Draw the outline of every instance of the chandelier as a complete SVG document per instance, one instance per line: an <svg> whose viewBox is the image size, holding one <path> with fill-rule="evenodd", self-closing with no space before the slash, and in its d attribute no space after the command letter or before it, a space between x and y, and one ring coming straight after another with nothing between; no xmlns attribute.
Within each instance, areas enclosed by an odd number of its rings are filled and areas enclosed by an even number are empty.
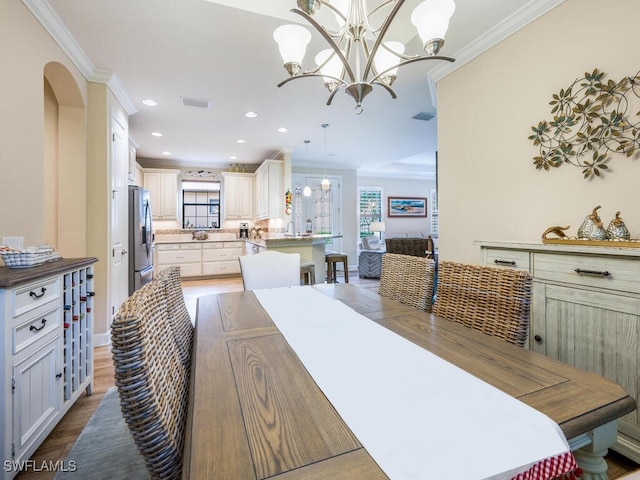
<svg viewBox="0 0 640 480"><path fill-rule="evenodd" d="M415 7L410 20L416 28L426 54L422 55L405 55L403 43L396 41L386 41L384 37L398 12L406 0L381 0L369 13L367 0L297 0L297 7L289 11L305 18L327 42L330 48L320 51L315 57L316 68L303 72L302 63L311 35L305 27L291 24L278 27L273 34L290 77L279 83L278 88L292 80L307 77L323 77L325 86L330 92L326 105L330 105L336 93L342 89L356 101L355 111L359 115L363 110L362 101L373 89L373 85L380 85L388 91L392 98L397 97L391 87L396 78L396 74L399 67L422 60L441 60L453 62L453 58L437 55L443 44L449 20L455 9L454 0L426 0ZM313 16L321 8L329 9L336 18L338 29L332 30L322 25ZM386 12L386 16L378 25L374 22Z"/></svg>

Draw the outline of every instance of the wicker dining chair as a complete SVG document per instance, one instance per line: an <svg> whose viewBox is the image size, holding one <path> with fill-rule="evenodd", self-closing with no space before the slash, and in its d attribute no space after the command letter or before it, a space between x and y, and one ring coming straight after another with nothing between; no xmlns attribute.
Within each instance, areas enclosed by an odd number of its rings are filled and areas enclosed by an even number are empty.
<svg viewBox="0 0 640 480"><path fill-rule="evenodd" d="M172 335L177 344L181 359L186 368L190 368L194 331L194 327L187 309L184 297L182 286L179 266L171 266L160 271L156 276L155 281L161 282L164 288L167 302L167 306L168 320L172 329Z"/></svg>
<svg viewBox="0 0 640 480"><path fill-rule="evenodd" d="M152 281L138 290L124 302L115 316L111 326L112 353L115 370L115 377L120 399L121 410L136 445L144 460L151 479L179 479L181 474L188 397L189 379L188 371L184 368L177 345L173 338L173 331L167 319L167 300L162 282Z"/></svg>
<svg viewBox="0 0 640 480"><path fill-rule="evenodd" d="M525 346L529 329L532 280L528 272L521 270L465 264L441 260L438 265L438 282L433 310L434 314L443 317L519 346Z"/></svg>
<svg viewBox="0 0 640 480"><path fill-rule="evenodd" d="M385 253L382 257L382 268L378 294L427 311L431 311L434 280L435 261L427 258L401 254Z"/></svg>

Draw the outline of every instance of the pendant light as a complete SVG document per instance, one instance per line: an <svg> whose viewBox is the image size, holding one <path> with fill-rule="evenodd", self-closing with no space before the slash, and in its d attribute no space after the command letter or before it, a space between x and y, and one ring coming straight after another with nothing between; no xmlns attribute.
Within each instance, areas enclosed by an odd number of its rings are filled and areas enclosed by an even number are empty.
<svg viewBox="0 0 640 480"><path fill-rule="evenodd" d="M305 185L303 191L303 196L307 197L311 196L311 190L310 186L306 183L306 177L305 179ZM309 157L308 153L310 140L303 140L306 145L306 156L307 162Z"/></svg>
<svg viewBox="0 0 640 480"><path fill-rule="evenodd" d="M325 164L325 168L324 177L321 183L322 190L326 191L330 189L330 182L327 178L326 173L326 168L327 146L327 129L330 125L325 123L326 124L322 124L322 128L324 129L324 136Z"/></svg>

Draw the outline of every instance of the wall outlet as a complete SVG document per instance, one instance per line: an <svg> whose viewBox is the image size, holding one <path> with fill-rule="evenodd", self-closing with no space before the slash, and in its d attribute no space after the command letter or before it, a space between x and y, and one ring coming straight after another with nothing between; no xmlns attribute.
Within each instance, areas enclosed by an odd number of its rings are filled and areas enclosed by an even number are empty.
<svg viewBox="0 0 640 480"><path fill-rule="evenodd" d="M20 250L24 248L24 237L2 237L2 244L16 249L20 249Z"/></svg>

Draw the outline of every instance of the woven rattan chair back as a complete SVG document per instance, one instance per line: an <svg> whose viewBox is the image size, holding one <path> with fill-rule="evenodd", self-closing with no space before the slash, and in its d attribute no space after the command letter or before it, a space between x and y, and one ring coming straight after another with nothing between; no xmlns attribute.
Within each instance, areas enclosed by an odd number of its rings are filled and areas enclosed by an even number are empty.
<svg viewBox="0 0 640 480"><path fill-rule="evenodd" d="M187 309L183 293L179 266L171 266L158 273L156 277L156 281L161 282L163 286L166 296L168 320L173 332L173 337L177 345L181 359L186 368L190 368L193 341L194 327Z"/></svg>
<svg viewBox="0 0 640 480"><path fill-rule="evenodd" d="M384 253L382 259L382 269L378 294L427 311L431 311L434 280L435 261L424 257L390 253Z"/></svg>
<svg viewBox="0 0 640 480"><path fill-rule="evenodd" d="M167 319L167 302L163 284L154 280L138 290L124 302L115 316L111 326L112 352L115 369L115 378L119 393L122 412L137 447L144 459L148 471L152 479L179 479L181 474L188 395L189 375L181 360L177 345L173 338L173 332Z"/></svg>
<svg viewBox="0 0 640 480"><path fill-rule="evenodd" d="M521 270L480 266L446 261L441 261L438 265L438 279L433 314L443 317L519 346L525 346L529 328L532 280L529 273Z"/></svg>

